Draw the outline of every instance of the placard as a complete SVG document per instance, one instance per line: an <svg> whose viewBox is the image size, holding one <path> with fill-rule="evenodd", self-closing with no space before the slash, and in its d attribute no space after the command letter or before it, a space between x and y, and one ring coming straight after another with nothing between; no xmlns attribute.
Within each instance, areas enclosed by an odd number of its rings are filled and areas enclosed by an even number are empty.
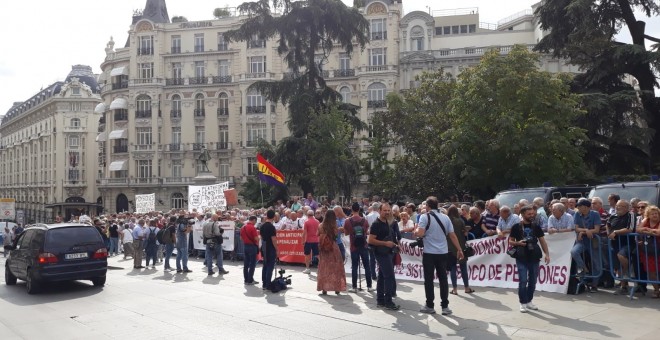
<svg viewBox="0 0 660 340"><path fill-rule="evenodd" d="M222 245L223 251L233 251L235 242L234 240L235 234L235 223L232 221L222 221L217 223L219 223L219 227L224 230L223 237L223 243Z"/></svg>
<svg viewBox="0 0 660 340"><path fill-rule="evenodd" d="M152 194L140 195L135 195L135 213L147 213L155 211L155 195L153 192Z"/></svg>
<svg viewBox="0 0 660 340"><path fill-rule="evenodd" d="M194 208L199 212L203 212L209 209L214 209L223 211L226 210L227 204L224 194L225 190L229 189L229 182L223 182L225 183L203 186L188 186L188 211L193 211Z"/></svg>
<svg viewBox="0 0 660 340"><path fill-rule="evenodd" d="M15 218L16 211L15 210L15 199L13 198L0 198L0 219L9 220L14 220Z"/></svg>

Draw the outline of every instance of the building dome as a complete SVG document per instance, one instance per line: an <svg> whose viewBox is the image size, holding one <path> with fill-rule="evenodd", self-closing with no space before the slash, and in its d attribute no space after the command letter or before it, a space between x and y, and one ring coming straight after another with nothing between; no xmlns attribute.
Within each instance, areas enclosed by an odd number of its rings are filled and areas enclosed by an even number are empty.
<svg viewBox="0 0 660 340"><path fill-rule="evenodd" d="M97 82L97 79L93 72L91 67L86 65L73 65L71 71L66 78L64 82L71 82L71 78L78 78L79 83L84 83L89 86L92 90L92 92L97 94L100 93L100 87Z"/></svg>

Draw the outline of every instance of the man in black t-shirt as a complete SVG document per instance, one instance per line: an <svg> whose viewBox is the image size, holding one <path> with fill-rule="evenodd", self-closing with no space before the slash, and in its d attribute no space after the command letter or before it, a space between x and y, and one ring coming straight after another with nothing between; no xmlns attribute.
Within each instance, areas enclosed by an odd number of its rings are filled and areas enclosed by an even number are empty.
<svg viewBox="0 0 660 340"><path fill-rule="evenodd" d="M269 290L272 279L277 253L276 230L272 222L275 216L275 212L272 210L268 210L266 214L266 221L261 225L259 230L262 241L262 247L263 263L262 274L263 290Z"/></svg>
<svg viewBox="0 0 660 340"><path fill-rule="evenodd" d="M520 312L526 313L529 310L539 310L532 302L539 270L539 263L542 256L538 243L545 254L545 264L550 263L550 258L547 244L544 238L544 232L538 224L534 223L535 209L531 206L526 206L521 209L522 221L512 227L509 239L509 245L517 249L516 263L518 271L519 282L518 293L520 305Z"/></svg>
<svg viewBox="0 0 660 340"><path fill-rule="evenodd" d="M117 224L113 221L110 227L109 226L110 245L109 254L110 256L114 256L118 254L118 242L119 238L118 229L119 229Z"/></svg>
<svg viewBox="0 0 660 340"><path fill-rule="evenodd" d="M624 295L628 288L628 283L626 279L630 278L629 267L629 259L636 246L634 237L629 237L627 234L634 232L636 227L636 215L631 211L629 202L625 200L618 200L615 204L615 214L612 214L607 221L606 226L608 237L611 241L612 257L614 261L613 267L618 273L619 277L625 278L621 283L621 290Z"/></svg>
<svg viewBox="0 0 660 340"><path fill-rule="evenodd" d="M396 240L393 228L396 224L391 214L391 209L389 203L384 203L380 205L379 216L372 224L369 231L368 244L375 246L375 258L379 265L377 283L377 305L391 310L397 310L401 307L393 303L392 296L394 294L395 282L393 260L393 248L397 247Z"/></svg>

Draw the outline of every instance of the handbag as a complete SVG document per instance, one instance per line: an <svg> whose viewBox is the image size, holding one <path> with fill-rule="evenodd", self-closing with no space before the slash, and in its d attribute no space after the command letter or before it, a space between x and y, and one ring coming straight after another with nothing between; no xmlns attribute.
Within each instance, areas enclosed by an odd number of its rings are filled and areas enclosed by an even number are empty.
<svg viewBox="0 0 660 340"><path fill-rule="evenodd" d="M511 247L506 253L511 257L515 259L518 257L518 247Z"/></svg>
<svg viewBox="0 0 660 340"><path fill-rule="evenodd" d="M470 244L466 244L463 250L462 249L465 258L468 258L475 255L475 253L474 249Z"/></svg>
<svg viewBox="0 0 660 340"><path fill-rule="evenodd" d="M395 266L398 266L402 264L402 259L400 253L396 252L394 255L393 261Z"/></svg>

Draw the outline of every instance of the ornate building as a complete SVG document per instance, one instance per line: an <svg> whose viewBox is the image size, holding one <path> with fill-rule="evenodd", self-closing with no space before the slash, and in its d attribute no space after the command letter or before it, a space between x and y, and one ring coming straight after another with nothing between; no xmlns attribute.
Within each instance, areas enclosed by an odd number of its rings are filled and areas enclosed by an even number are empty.
<svg viewBox="0 0 660 340"><path fill-rule="evenodd" d="M0 185L2 196L16 198L17 208L24 211L26 222L51 222L57 214L68 216L92 209L96 214L98 195L94 179L97 169L96 151L97 147L95 140L99 115L94 113L94 108L100 101L99 88L91 67L82 65L75 65L64 81L54 83L23 102L16 102L3 118L0 127Z"/></svg>

